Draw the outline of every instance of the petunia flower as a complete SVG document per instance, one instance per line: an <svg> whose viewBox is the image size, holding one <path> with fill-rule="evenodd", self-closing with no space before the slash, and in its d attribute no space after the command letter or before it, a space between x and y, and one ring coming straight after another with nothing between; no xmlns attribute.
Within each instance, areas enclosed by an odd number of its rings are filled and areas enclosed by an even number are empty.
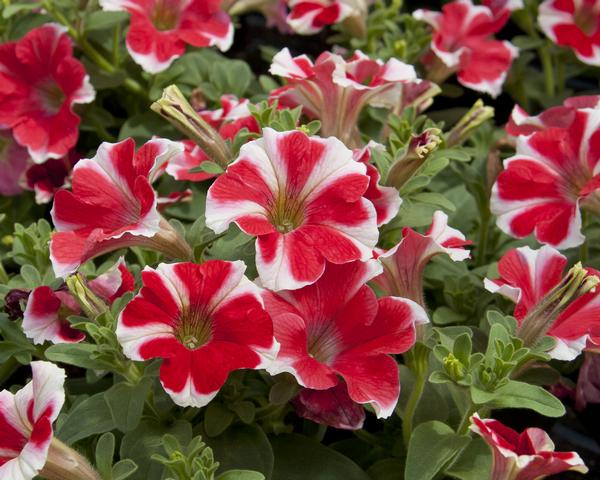
<svg viewBox="0 0 600 480"><path fill-rule="evenodd" d="M50 480L95 480L99 477L86 460L76 452L60 442L54 436L52 424L58 416L65 400L64 384L65 376L64 370L46 361L31 361L32 380L14 394L7 390L0 391L0 478L8 480L31 480L39 475Z"/></svg>
<svg viewBox="0 0 600 480"><path fill-rule="evenodd" d="M433 30L431 49L435 59L430 68L429 78L436 83L440 83L456 71L460 83L468 88L495 96L499 95L513 60L518 54L517 50L510 42L496 40L492 37L504 26L509 16L505 13L513 8L521 8L521 2L485 2L489 5L474 5L471 0L455 0L444 5L441 12L419 9L412 13L414 17L429 24ZM503 3L499 7L496 3Z"/></svg>
<svg viewBox="0 0 600 480"><path fill-rule="evenodd" d="M363 196L373 203L377 214L377 225L380 226L389 222L396 216L400 208L402 201L396 188L383 186L379 183L381 178L378 170L371 162L371 149L385 148L375 142L371 141L367 146L361 149L355 149L353 152L353 158L357 161L366 165L366 173L369 177L369 187Z"/></svg>
<svg viewBox="0 0 600 480"><path fill-rule="evenodd" d="M82 64L73 57L71 41L63 28L53 24L47 24L29 31L19 42L8 42L0 45L0 127L10 128L15 139L21 145L27 148L31 158L38 164L49 158L61 158L74 146L78 138L80 118L72 109L75 104L88 103L94 100L95 94Z"/></svg>
<svg viewBox="0 0 600 480"><path fill-rule="evenodd" d="M471 430L481 436L490 447L493 455L493 466L488 480L535 480L571 470L586 474L588 470L580 456L575 452L556 452L554 444L546 432L538 428L528 428L519 433L494 419L482 419L475 413L471 418Z"/></svg>
<svg viewBox="0 0 600 480"><path fill-rule="evenodd" d="M560 46L569 47L575 54L579 60L589 65L600 66L600 3L596 0L545 0L540 4L538 14L538 22L541 29L553 42Z"/></svg>
<svg viewBox="0 0 600 480"><path fill-rule="evenodd" d="M85 261L107 252L133 245L149 247L177 258L187 258L191 255L189 247L185 242L157 211L157 196L151 185L162 164L184 149L181 144L161 139L150 140L135 153L135 143L131 138L115 144L105 143L101 144L94 158L80 160L74 168L72 176L72 191L61 190L56 193L51 214L57 232L53 234L50 244L51 259L56 276L63 277L77 270Z"/></svg>
<svg viewBox="0 0 600 480"><path fill-rule="evenodd" d="M518 105L513 108L511 115L505 129L508 134L512 136L526 136L541 130L552 127L563 128L567 128L575 119L575 113L578 109L591 108L597 108L600 104L600 96L596 95L591 95L587 96L582 96L572 97L565 99L562 105L549 108L535 116L529 116L525 110Z"/></svg>
<svg viewBox="0 0 600 480"><path fill-rule="evenodd" d="M273 57L270 73L281 77L287 80L287 85L271 92L270 99L278 101L281 106L288 107L302 106L304 115L317 118L321 121L321 135L326 136L336 136L349 146L359 146L360 142L357 126L359 116L363 108L368 105L380 107L394 108L403 103L403 87L420 83L412 66L393 58L384 63L379 60L374 60L358 50L347 61L337 54L326 52L320 55L314 63L304 54L293 58L286 47ZM416 95L415 102L419 99L421 95Z"/></svg>
<svg viewBox="0 0 600 480"><path fill-rule="evenodd" d="M556 346L548 353L554 358L562 360L571 360L577 357L589 342L600 345L600 289L585 292L587 278L591 275L599 275L595 270L588 269L573 279L571 274L565 276L564 271L568 259L551 247L545 246L537 250L522 247L508 251L498 262L499 279L485 279L485 286L489 291L503 295L516 303L514 315L519 323L518 335L529 343L543 335L549 335L557 341Z"/></svg>
<svg viewBox="0 0 600 480"><path fill-rule="evenodd" d="M125 308L119 316L116 333L125 355L134 360L163 359L160 371L160 382L177 405L202 407L213 399L225 382L229 373L234 370L264 368L276 355L279 345L274 341L272 321L264 309L259 288L244 276L245 266L242 261L232 262L213 260L199 265L191 263L161 264L155 269L146 267L142 273L143 286L139 293Z"/></svg>
<svg viewBox="0 0 600 480"><path fill-rule="evenodd" d="M70 174L74 165L81 157L76 151L72 150L69 154L59 159L49 159L40 164L34 164L30 166L25 173L24 181L26 188L35 192L36 203L41 204L47 203L51 201L54 195L59 189L67 186Z"/></svg>
<svg viewBox="0 0 600 480"><path fill-rule="evenodd" d="M340 429L353 430L357 430L362 428L365 420L365 412L362 405L355 403L350 397L348 393L347 387L344 382L339 382L337 385L326 390L316 390L304 388L296 395L292 401L297 415L301 417L317 423Z"/></svg>
<svg viewBox="0 0 600 480"><path fill-rule="evenodd" d="M40 344L49 341L54 344L63 343L79 343L85 338L85 333L72 327L68 320L69 315L82 315L82 310L76 298L64 286L54 291L49 286L41 286L32 290L28 297L26 308L23 314L22 328L26 336L36 344ZM126 266L124 259L120 258L118 262L104 273L86 283L92 292L110 305L118 298L127 292L134 290L135 279Z"/></svg>
<svg viewBox="0 0 600 480"><path fill-rule="evenodd" d="M491 210L497 217L497 226L506 233L518 239L533 233L539 242L549 244L560 249L570 248L582 244L585 239L581 231L581 219L580 206L596 213L600 213L600 197L598 191L600 184L600 109L578 109L570 112L571 122L563 127L549 127L525 137L520 135L516 141L516 154L504 161L504 171L500 173L492 189Z"/></svg>
<svg viewBox="0 0 600 480"><path fill-rule="evenodd" d="M365 165L353 160L351 151L335 138L310 137L301 131L278 132L265 127L262 138L242 145L239 156L209 188L206 204L206 225L216 233L223 233L233 221L248 235L256 236L256 266L263 286L272 290L295 289L315 282L323 273L326 261L338 264L370 259L378 237L376 212L373 204L364 197L370 182Z"/></svg>
<svg viewBox="0 0 600 480"><path fill-rule="evenodd" d="M24 190L21 184L22 179L28 167L30 157L26 149L16 143L9 132L0 129L0 196L13 196L21 194Z"/></svg>
<svg viewBox="0 0 600 480"><path fill-rule="evenodd" d="M375 259L367 262L354 262L342 265L328 264L324 274L314 284L295 290L264 293L265 305L273 321L275 337L281 346L277 359L266 369L272 374L287 372L295 376L300 385L315 390L327 390L339 384L343 380L347 386L349 396L354 402L372 405L378 417L387 418L392 414L398 399L400 387L397 363L390 355L406 352L415 343L415 326L428 322L424 309L411 300L394 297L377 298L366 282L381 272L381 267Z"/></svg>
<svg viewBox="0 0 600 480"><path fill-rule="evenodd" d="M584 359L579 372L575 392L575 406L578 411L584 410L588 404L600 404L600 354L596 351L589 351L584 353Z"/></svg>
<svg viewBox="0 0 600 480"><path fill-rule="evenodd" d="M368 4L367 0L288 0L288 4L290 11L286 19L288 25L297 33L307 35L318 33L326 26L339 23L351 16L355 16L366 15Z"/></svg>
<svg viewBox="0 0 600 480"><path fill-rule="evenodd" d="M386 295L392 295L408 298L425 307L423 293L423 274L425 267L434 256L441 254L446 254L454 261L463 261L470 258L470 252L463 247L471 244L461 232L448 226L447 222L448 218L444 212L436 211L433 216L432 224L424 235L416 232L410 228L404 228L401 241L397 245L386 251L378 254L378 258L383 266L383 272L373 279L373 283Z"/></svg>
<svg viewBox="0 0 600 480"><path fill-rule="evenodd" d="M217 46L222 52L228 50L232 44L234 31L230 18L221 8L221 0L100 0L101 7L107 11L128 11L131 15L130 24L126 39L127 49L134 60L147 72L155 74L167 69L173 61L183 55L187 44L197 47Z"/></svg>

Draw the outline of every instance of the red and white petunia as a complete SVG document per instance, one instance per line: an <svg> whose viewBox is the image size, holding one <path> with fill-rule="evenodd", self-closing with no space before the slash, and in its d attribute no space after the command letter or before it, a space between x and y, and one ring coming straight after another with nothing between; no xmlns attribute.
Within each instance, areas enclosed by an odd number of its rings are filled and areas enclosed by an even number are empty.
<svg viewBox="0 0 600 480"><path fill-rule="evenodd" d="M409 298L424 306L423 289L423 274L425 267L432 258L439 254L446 254L454 261L463 261L470 258L470 252L463 247L471 244L460 231L448 226L447 222L448 218L444 212L436 211L433 216L432 224L424 235L416 232L410 228L404 228L402 240L394 247L378 255L379 260L383 266L383 273L375 278L372 282L385 294Z"/></svg>
<svg viewBox="0 0 600 480"><path fill-rule="evenodd" d="M492 450L493 460L489 480L534 480L568 471L575 471L585 473L589 470L576 452L556 452L554 444L546 432L538 428L527 428L521 434L494 419L481 419L477 413L471 417L470 429L482 437Z"/></svg>
<svg viewBox="0 0 600 480"><path fill-rule="evenodd" d="M496 215L499 228L513 237L522 238L534 233L537 240L560 249L569 248L582 244L585 239L581 231L580 205L594 212L600 211L598 189L600 182L600 109L577 109L572 114L573 120L566 127L550 127L526 137L519 136L516 141L516 154L504 161L504 171L500 173L492 189L491 210Z"/></svg>
<svg viewBox="0 0 600 480"><path fill-rule="evenodd" d="M206 225L216 233L223 233L233 221L246 233L256 237L256 265L263 286L272 290L295 289L315 282L324 273L326 261L338 264L370 259L378 237L376 210L372 203L365 198L369 183L365 165L353 160L351 151L335 138L310 137L301 131L278 132L265 127L262 138L243 145L239 156L213 184L208 191L206 206Z"/></svg>
<svg viewBox="0 0 600 480"><path fill-rule="evenodd" d="M12 196L21 194L24 190L21 184L21 181L26 171L29 164L30 158L27 150L15 142L9 132L0 130L0 196Z"/></svg>
<svg viewBox="0 0 600 480"><path fill-rule="evenodd" d="M380 226L389 222L396 216L400 208L402 201L396 188L383 186L379 184L380 178L380 174L376 167L370 162L371 158L371 149L384 148L383 146L372 141L367 146L361 149L355 149L353 152L353 159L366 165L366 173L369 177L369 187L363 196L373 203L377 214L377 225Z"/></svg>
<svg viewBox="0 0 600 480"><path fill-rule="evenodd" d="M326 52L320 55L314 63L305 55L292 57L287 47L273 57L270 73L287 79L287 85L271 92L270 99L278 101L281 106L288 107L302 106L304 115L318 118L321 122L321 135L326 136L336 136L347 144L358 144L357 122L362 109L368 105L391 108L403 104L403 87L420 83L412 66L393 58L384 63L379 60L373 60L358 50L347 61L337 54Z"/></svg>
<svg viewBox="0 0 600 480"><path fill-rule="evenodd" d="M146 267L142 273L143 286L140 292L125 308L119 316L116 334L126 356L134 360L163 359L160 371L161 383L174 402L182 406L204 406L213 399L225 382L230 372L239 369L263 369L276 355L279 345L274 341L272 321L264 308L260 289L244 276L245 266L242 261L232 262L213 260L200 265L191 263L161 264L155 269Z"/></svg>
<svg viewBox="0 0 600 480"><path fill-rule="evenodd" d="M286 19L287 23L296 33L308 35L317 33L327 26L339 23L350 16L363 14L366 10L366 0L288 0L288 4L290 11Z"/></svg>
<svg viewBox="0 0 600 480"><path fill-rule="evenodd" d="M85 338L84 332L73 328L67 318L72 315L80 315L82 310L77 301L65 286L53 291L49 286L40 286L30 292L23 316L22 328L26 336L36 344L41 344L47 341L55 344L62 343L78 343ZM127 292L134 290L135 279L126 266L124 261L121 257L118 262L103 274L88 282L88 286L92 292L110 304Z"/></svg>
<svg viewBox="0 0 600 480"><path fill-rule="evenodd" d="M317 423L340 429L353 430L357 430L362 428L365 420L365 412L362 405L355 403L349 396L346 384L340 381L337 385L326 390L316 390L305 388L300 391L292 401L297 415L301 417Z"/></svg>
<svg viewBox="0 0 600 480"><path fill-rule="evenodd" d="M328 264L325 272L317 282L302 289L264 293L265 305L273 321L275 337L281 346L277 360L266 369L272 374L287 372L293 374L301 386L316 390L326 390L336 386L343 379L347 387L349 396L354 402L372 405L378 417L386 418L392 414L398 399L400 388L397 364L389 354L397 354L407 351L415 342L415 326L428 321L424 310L414 302L405 298L387 297L378 299L366 282L381 272L381 267L375 259L367 262L354 262L342 265Z"/></svg>
<svg viewBox="0 0 600 480"><path fill-rule="evenodd" d="M221 108L214 110L203 110L198 112L201 117L214 128L219 131L220 135L226 140L230 140L234 138L237 133L244 128L247 128L250 132L259 133L259 126L256 120L249 111L249 100L244 98L239 99L234 95L228 94L222 96L220 100L221 104Z"/></svg>
<svg viewBox="0 0 600 480"><path fill-rule="evenodd" d="M513 8L521 8L521 2L485 2L489 5L474 5L471 0L455 0L444 5L441 12L419 9L412 14L415 18L428 23L433 29L431 49L437 60L431 67L431 79L439 83L453 73L457 73L459 82L466 87L495 96L499 95L513 60L518 55L518 51L510 42L495 40L492 36L501 29L509 18L508 12Z"/></svg>
<svg viewBox="0 0 600 480"><path fill-rule="evenodd" d="M500 278L495 280L485 279L485 286L489 291L499 293L516 303L514 315L522 328L530 320L528 316L550 291L564 279L564 270L567 264L567 258L551 247L545 246L537 250L533 250L528 247L513 248L501 258L498 264ZM555 319L545 334L556 339L556 346L548 353L554 358L562 360L571 360L577 357L588 343L600 344L600 289L596 289L572 301ZM589 273L599 275L596 271L587 268Z"/></svg>
<svg viewBox="0 0 600 480"><path fill-rule="evenodd" d="M72 191L61 190L56 193L51 214L57 232L53 234L50 244L51 261L56 275L61 278L75 271L84 262L98 255L123 247L133 245L147 246L175 256L186 255L185 248L173 230L157 211L157 196L151 185L154 177L160 173L161 166L184 149L181 144L157 138L146 143L136 153L135 143L131 138L118 143L102 143L98 149L96 156L91 159L82 159L74 166L72 177Z"/></svg>
<svg viewBox="0 0 600 480"><path fill-rule="evenodd" d="M53 24L47 24L29 31L19 42L8 42L0 45L0 128L9 128L17 142L28 149L30 156L38 164L49 158L60 158L67 154L77 141L80 118L72 111L75 104L88 103L94 100L95 94L82 64L73 57L71 41L63 28Z"/></svg>
<svg viewBox="0 0 600 480"><path fill-rule="evenodd" d="M557 45L568 47L574 52L578 59L589 65L600 66L600 1L596 0L545 0L539 5L538 22L543 32Z"/></svg>
<svg viewBox="0 0 600 480"><path fill-rule="evenodd" d="M172 192L165 196L158 197L157 202L157 208L159 212L161 212L166 209L174 205L181 203L188 203L192 201L193 194L192 190L188 188L182 191L176 192Z"/></svg>
<svg viewBox="0 0 600 480"><path fill-rule="evenodd" d="M167 69L173 61L183 55L187 44L197 47L215 46L222 51L228 50L233 42L234 29L230 18L221 8L222 0L100 0L100 4L105 11L128 11L131 15L130 24L126 39L127 49L132 57L145 71L155 74Z"/></svg>
<svg viewBox="0 0 600 480"><path fill-rule="evenodd" d="M538 115L534 116L529 116L525 110L518 105L515 105L505 129L508 134L512 136L526 136L541 130L552 127L563 128L567 128L575 119L575 113L578 109L591 108L597 108L600 104L600 96L594 95L580 96L567 98L562 105L549 108Z"/></svg>
<svg viewBox="0 0 600 480"><path fill-rule="evenodd" d="M177 180L199 182L215 177L217 174L205 172L191 172L190 170L195 169L205 162L209 162L211 160L202 149L191 140L181 140L184 147L184 151L172 157L166 166L165 171L170 175Z"/></svg>
<svg viewBox="0 0 600 480"><path fill-rule="evenodd" d="M31 362L32 380L15 394L6 390L0 391L0 478L8 480L31 480L38 475L46 463L53 437L53 423L57 418L65 400L64 385L65 371L48 362L42 361Z"/></svg>

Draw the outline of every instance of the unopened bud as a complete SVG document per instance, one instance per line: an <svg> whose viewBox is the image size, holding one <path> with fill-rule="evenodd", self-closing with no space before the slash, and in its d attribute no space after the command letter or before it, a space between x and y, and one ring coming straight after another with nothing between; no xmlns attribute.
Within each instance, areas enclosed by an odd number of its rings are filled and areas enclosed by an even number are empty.
<svg viewBox="0 0 600 480"><path fill-rule="evenodd" d="M446 372L454 381L458 381L464 378L466 372L466 368L458 358L451 352L448 356L443 359L443 366Z"/></svg>
<svg viewBox="0 0 600 480"><path fill-rule="evenodd" d="M446 139L446 145L450 147L462 144L470 135L472 131L478 127L484 122L494 117L494 108L487 106L485 106L482 100L478 99L473 106L449 132Z"/></svg>
<svg viewBox="0 0 600 480"><path fill-rule="evenodd" d="M535 308L524 318L522 323L517 332L517 336L522 339L525 346L528 347L534 345L547 333L561 313L574 301L585 294L594 291L600 282L598 277L590 273L578 262L569 271L563 280L555 287L546 294Z"/></svg>
<svg viewBox="0 0 600 480"><path fill-rule="evenodd" d="M162 116L166 119L186 136L191 139L207 154L209 158L220 166L225 170L231 159L232 155L229 147L217 131L201 118L196 111L185 98L177 86L171 85L164 89L162 97L151 105L151 109Z"/></svg>
<svg viewBox="0 0 600 480"><path fill-rule="evenodd" d="M40 476L48 480L101 480L100 476L83 456L54 437L49 446L47 461L40 473Z"/></svg>
<svg viewBox="0 0 600 480"><path fill-rule="evenodd" d="M69 291L77 301L86 315L91 319L95 319L101 314L107 311L108 307L105 302L92 291L87 285L85 280L81 274L76 274L66 278L66 283Z"/></svg>
<svg viewBox="0 0 600 480"><path fill-rule="evenodd" d="M413 135L405 155L399 159L391 166L386 183L399 189L414 175L441 143L440 130L436 128L428 128L418 135Z"/></svg>

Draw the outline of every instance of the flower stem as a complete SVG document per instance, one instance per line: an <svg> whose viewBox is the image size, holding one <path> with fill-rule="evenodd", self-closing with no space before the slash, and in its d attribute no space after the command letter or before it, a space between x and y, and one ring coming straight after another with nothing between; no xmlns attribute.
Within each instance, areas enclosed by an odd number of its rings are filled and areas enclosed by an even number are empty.
<svg viewBox="0 0 600 480"><path fill-rule="evenodd" d="M414 418L418 404L423 394L427 378L429 362L429 348L420 343L416 343L412 350L405 355L405 361L408 367L412 370L415 375L415 384L411 393L404 413L402 425L403 437L405 448L407 448L412 434L414 422Z"/></svg>
<svg viewBox="0 0 600 480"><path fill-rule="evenodd" d="M552 62L552 58L549 51L547 44L546 46L540 48L538 51L542 65L544 75L545 83L546 94L550 96L555 96L555 92L556 88L554 77L554 70Z"/></svg>

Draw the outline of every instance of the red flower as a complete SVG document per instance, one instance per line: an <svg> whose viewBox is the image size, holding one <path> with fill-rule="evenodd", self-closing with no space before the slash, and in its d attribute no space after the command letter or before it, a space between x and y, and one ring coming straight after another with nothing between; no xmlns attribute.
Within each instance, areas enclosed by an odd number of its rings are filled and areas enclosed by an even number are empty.
<svg viewBox="0 0 600 480"><path fill-rule="evenodd" d="M466 87L495 96L499 95L509 69L518 52L509 42L495 40L492 36L501 29L508 19L510 8L521 8L520 2L486 2L489 6L475 5L469 0L456 0L444 5L441 12L418 9L412 15L417 19L427 22L433 29L431 49L439 61L435 67L444 73L433 81L442 81L453 72L457 72L459 82Z"/></svg>
<svg viewBox="0 0 600 480"><path fill-rule="evenodd" d="M377 215L377 225L380 226L389 222L396 216L400 208L402 201L397 190L392 187L381 186L379 183L380 179L380 174L376 167L370 162L371 156L371 149L386 148L372 141L367 146L361 149L355 149L353 152L353 159L366 165L366 173L369 177L369 186L364 195L364 197L371 201L375 208Z"/></svg>
<svg viewBox="0 0 600 480"><path fill-rule="evenodd" d="M48 362L42 361L31 362L32 380L15 394L6 390L0 391L0 478L8 480L30 480L37 476L46 464L53 435L52 424L58 416L65 400L64 386L65 374L64 370Z"/></svg>
<svg viewBox="0 0 600 480"><path fill-rule="evenodd" d="M263 368L276 354L278 346L273 337L273 326L268 314L264 310L259 288L244 276L245 266L242 262L230 262L215 260L198 265L191 263L161 264L155 269L146 267L142 273L143 286L140 292L125 308L120 315L116 332L125 354L133 360L145 360L153 358L163 358L160 374L161 383L174 402L182 406L203 406L212 400L226 381L229 372L243 368L256 369Z"/></svg>
<svg viewBox="0 0 600 480"><path fill-rule="evenodd" d="M393 58L384 63L370 58L360 51L356 51L348 62L338 55L327 52L320 55L314 64L305 54L293 58L287 47L274 56L269 73L285 78L289 84L271 92L270 98L278 100L280 105L286 107L302 106L305 115L318 118L322 122L320 133L324 136L336 136L347 144L354 146L360 143L357 128L358 118L363 108L368 105L380 107L394 108L405 104L405 88L410 88L419 83L413 67Z"/></svg>
<svg viewBox="0 0 600 480"><path fill-rule="evenodd" d="M126 40L127 49L134 60L148 73L158 73L168 68L172 62L184 54L186 44L198 47L216 46L223 51L228 50L233 42L233 26L228 15L221 10L221 0L99 0L102 8L109 11L128 11L131 15L130 25Z"/></svg>
<svg viewBox="0 0 600 480"><path fill-rule="evenodd" d="M149 141L136 152L134 140L128 139L116 144L102 143L93 159L81 159L74 168L72 178L72 191L61 190L56 193L51 215L57 231L52 237L50 245L51 260L57 276L62 277L76 270L84 262L98 255L130 245L145 245L174 256L183 256L189 254L189 249L157 211L157 196L151 185L153 179L159 172L160 166L182 150L181 144L159 139Z"/></svg>
<svg viewBox="0 0 600 480"><path fill-rule="evenodd" d="M317 33L322 30L325 26L339 23L349 16L358 14L362 11L356 7L357 2L353 2L348 0L288 0L288 5L291 10L286 20L289 26L297 33L308 35Z"/></svg>
<svg viewBox="0 0 600 480"><path fill-rule="evenodd" d="M360 405L354 402L349 396L347 388L344 382L339 382L337 385L326 390L302 389L300 393L294 398L292 402L295 408L297 415L317 423L330 426L335 428L351 430L357 430L362 428L365 418L364 408Z"/></svg>
<svg viewBox="0 0 600 480"><path fill-rule="evenodd" d="M323 273L326 261L338 264L370 259L378 237L375 208L364 196L369 183L365 165L353 160L351 151L335 138L310 137L301 131L279 132L265 127L263 138L244 144L237 160L213 183L208 192L206 206L206 225L217 233L223 233L233 221L246 233L258 237L256 248L256 264L263 286L274 290L299 288L316 281Z"/></svg>
<svg viewBox="0 0 600 480"><path fill-rule="evenodd" d="M27 150L16 143L9 132L0 130L0 195L5 196L12 196L21 194L23 190L21 183L22 178L27 168L30 158Z"/></svg>
<svg viewBox="0 0 600 480"><path fill-rule="evenodd" d="M83 331L72 328L68 320L68 316L81 314L81 309L76 299L63 287L57 290L53 290L47 286L41 286L36 288L30 293L23 317L22 327L26 336L36 344L40 344L49 341L55 344L62 343L76 343L81 341L86 337ZM89 289L110 304L127 292L134 290L134 277L127 268L122 257L114 266L88 283Z"/></svg>
<svg viewBox="0 0 600 480"><path fill-rule="evenodd" d="M349 397L356 403L371 403L378 417L385 418L392 414L398 399L400 388L397 364L389 354L398 354L406 351L415 343L415 325L428 322L424 309L410 300L393 297L378 298L365 283L379 273L381 268L377 261L372 260L368 262L354 262L342 265L329 264L317 282L298 290L264 293L265 305L273 320L275 337L281 346L277 360L266 369L272 374L287 372L293 374L302 386L316 390L327 390L339 384L341 377L347 385Z"/></svg>
<svg viewBox="0 0 600 480"><path fill-rule="evenodd" d="M27 188L35 192L36 203L40 204L47 203L51 201L56 191L63 187L67 187L68 178L75 163L80 159L80 155L76 151L72 150L69 154L59 159L48 159L44 163L31 165L25 173L25 181Z"/></svg>
<svg viewBox="0 0 600 480"><path fill-rule="evenodd" d="M555 452L553 442L544 430L536 428L528 428L520 434L495 419L482 419L475 413L471 418L471 424L470 429L481 436L492 449L493 457L493 465L489 480L534 480L571 470L586 473L588 470L583 461L576 452Z"/></svg>
<svg viewBox="0 0 600 480"><path fill-rule="evenodd" d="M569 47L581 61L587 64L600 66L600 2L596 0L546 0L540 4L538 20L541 29L552 41L561 46Z"/></svg>
<svg viewBox="0 0 600 480"><path fill-rule="evenodd" d="M423 274L425 267L432 257L439 254L448 254L453 261L462 261L470 258L470 252L463 247L471 244L461 232L448 226L447 222L448 218L446 214L441 211L435 211L432 223L424 236L409 228L403 229L403 238L396 246L377 256L383 267L383 273L376 277L373 281L385 295L391 295L409 298L424 306L423 289Z"/></svg>
<svg viewBox="0 0 600 480"><path fill-rule="evenodd" d="M489 291L499 293L516 303L514 315L521 326L530 321L527 317L552 289L558 285L564 277L564 270L567 264L566 258L553 248L545 246L537 250L533 250L528 247L522 247L511 250L502 257L498 264L500 278L495 280L485 279L485 286ZM547 335L554 337L558 344L549 353L552 357L563 360L571 360L577 357L589 341L600 345L600 288L583 295L571 302L565 310L560 313L548 330ZM599 274L593 270L588 268L589 273Z"/></svg>
<svg viewBox="0 0 600 480"><path fill-rule="evenodd" d="M566 113L563 119L572 118L570 123L563 127L550 127L526 137L517 137L516 155L504 161L505 170L500 173L492 190L491 207L493 213L498 216L497 223L502 230L513 237L521 238L533 233L538 241L562 249L580 245L586 239L581 232L580 205L595 212L600 211L600 198L597 191L600 184L600 110L578 109Z"/></svg>
<svg viewBox="0 0 600 480"><path fill-rule="evenodd" d="M595 95L572 97L566 99L561 106L552 107L535 116L529 116L520 106L515 105L505 129L509 135L516 136L526 136L538 131L551 127L566 128L575 120L575 112L579 109L590 108L594 108L600 104L600 96Z"/></svg>
<svg viewBox="0 0 600 480"><path fill-rule="evenodd" d="M12 133L18 143L28 149L30 155L36 163L42 163L46 158L62 158L77 143L79 118L73 111L73 104L93 102L95 93L81 63L73 57L71 41L65 33L63 28L53 24L47 24L29 31L19 42L10 42L0 45L0 127L12 129Z"/></svg>

